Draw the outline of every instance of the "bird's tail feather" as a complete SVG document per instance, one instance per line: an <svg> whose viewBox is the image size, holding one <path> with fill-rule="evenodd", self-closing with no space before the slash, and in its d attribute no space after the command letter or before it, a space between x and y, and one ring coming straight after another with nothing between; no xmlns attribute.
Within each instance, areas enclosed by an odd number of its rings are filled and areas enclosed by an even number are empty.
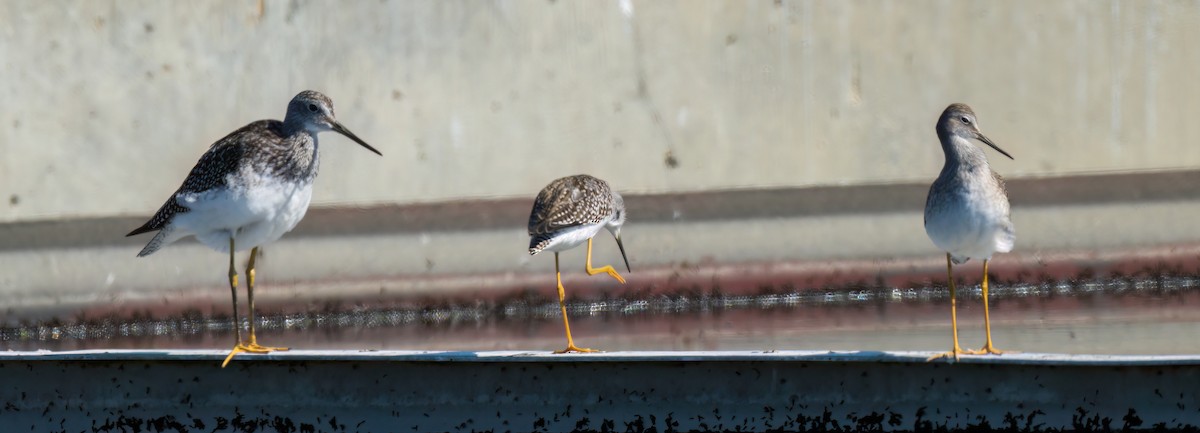
<svg viewBox="0 0 1200 433"><path fill-rule="evenodd" d="M155 252L168 244L177 240L177 237L172 236L175 230L175 229L172 225L168 225L161 229L137 255L139 257L147 256Z"/></svg>
<svg viewBox="0 0 1200 433"><path fill-rule="evenodd" d="M1015 231L1011 223L1009 223L996 233L996 241L995 246L996 252L1007 253L1013 249L1015 241Z"/></svg>
<svg viewBox="0 0 1200 433"><path fill-rule="evenodd" d="M535 255L539 253L549 246L552 236L548 235L541 235L532 237L531 238L529 246L529 255Z"/></svg>

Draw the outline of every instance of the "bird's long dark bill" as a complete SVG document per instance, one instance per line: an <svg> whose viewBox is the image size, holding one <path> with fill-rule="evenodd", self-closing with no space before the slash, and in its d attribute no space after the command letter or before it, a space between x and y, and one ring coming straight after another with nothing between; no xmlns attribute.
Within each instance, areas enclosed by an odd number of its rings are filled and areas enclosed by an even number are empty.
<svg viewBox="0 0 1200 433"><path fill-rule="evenodd" d="M621 239L619 236L615 236L616 241L625 263L627 268L627 272L631 272L631 270Z"/></svg>
<svg viewBox="0 0 1200 433"><path fill-rule="evenodd" d="M993 142L988 138L981 133L977 133L976 138L988 145L997 151L1005 156L1015 160L1012 156L1005 151L1000 148Z"/></svg>
<svg viewBox="0 0 1200 433"><path fill-rule="evenodd" d="M341 134L380 156L383 155L377 150L358 137L342 125L336 121L332 123L332 130Z"/></svg>

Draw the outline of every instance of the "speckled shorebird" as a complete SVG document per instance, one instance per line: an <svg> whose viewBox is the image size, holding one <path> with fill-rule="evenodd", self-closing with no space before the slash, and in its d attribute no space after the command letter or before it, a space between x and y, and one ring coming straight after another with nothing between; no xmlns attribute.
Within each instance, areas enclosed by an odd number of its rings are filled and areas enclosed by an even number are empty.
<svg viewBox="0 0 1200 433"><path fill-rule="evenodd" d="M565 293L559 268L559 253L587 242L585 270L590 276L604 272L621 283L626 282L611 265L593 269L591 264L592 238L602 229L606 229L613 234L626 265L627 271L631 272L620 236L621 229L626 220L626 213L623 198L604 181L595 177L581 174L556 179L541 190L535 200L528 222L528 232L530 236L529 253L535 255L543 251L554 251L557 286L568 346L557 353L576 352L594 352L594 350L575 346L570 330L565 303Z"/></svg>
<svg viewBox="0 0 1200 433"><path fill-rule="evenodd" d="M940 249L947 252L947 267L950 292L952 326L954 343L951 351L931 357L930 360L946 357L957 359L960 354L999 354L1003 352L993 347L990 331L990 318L988 306L988 262L995 252L1005 253L1012 250L1015 239L1015 230L1010 218L1010 206L1003 179L991 169L983 150L971 143L972 138L981 141L1007 157L1013 158L980 132L975 113L966 104L951 104L940 116L936 129L945 157L945 163L938 177L930 188L925 208L925 229L932 242ZM967 351L961 349L958 342L954 277L952 273L952 264L963 264L972 258L982 260L983 274L981 286L983 299L986 342L983 349Z"/></svg>
<svg viewBox="0 0 1200 433"><path fill-rule="evenodd" d="M242 127L214 143L202 156L178 189L144 225L130 232L128 236L154 231L159 231L140 252L139 257L150 255L166 245L188 236L194 236L202 243L215 250L229 253L228 279L231 286L236 344L224 361L222 368L239 352L263 353L288 349L262 346L256 342L254 305L255 261L259 246L276 240L296 226L305 214L311 200L313 180L317 177L319 161L318 133L331 130L346 136L376 154L381 153L353 134L336 120L331 99L314 91L303 91L289 102L285 120L261 120ZM248 341L242 341L237 301L238 276L234 264L234 252L250 249L250 257L246 268L250 332Z"/></svg>

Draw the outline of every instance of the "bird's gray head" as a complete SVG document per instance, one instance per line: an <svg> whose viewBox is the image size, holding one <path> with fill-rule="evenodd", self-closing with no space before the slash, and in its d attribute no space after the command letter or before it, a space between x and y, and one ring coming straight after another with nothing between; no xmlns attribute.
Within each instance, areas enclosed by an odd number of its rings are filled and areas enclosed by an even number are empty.
<svg viewBox="0 0 1200 433"><path fill-rule="evenodd" d="M332 100L318 91L307 90L301 92L294 97L289 104L284 122L285 126L292 131L304 130L311 134L327 131L335 131L347 137L380 156L380 152L359 138L338 122L335 116Z"/></svg>
<svg viewBox="0 0 1200 433"><path fill-rule="evenodd" d="M622 257L626 265L627 271L631 270L622 242L620 232L622 227L626 221L627 214L623 197L615 191L612 191L612 206L614 214L612 220L605 226L614 236L618 245Z"/></svg>
<svg viewBox="0 0 1200 433"><path fill-rule="evenodd" d="M625 204L622 196L613 190L612 195L612 206L614 214L613 219L608 223L607 227L610 231L619 236L619 232L626 220L626 213Z"/></svg>
<svg viewBox="0 0 1200 433"><path fill-rule="evenodd" d="M980 131L975 113L967 104L955 103L948 106L941 115L936 126L937 134L943 143L948 143L952 137L958 137L966 140L975 139L981 141L1007 157L1014 159L1008 153L1000 148Z"/></svg>
<svg viewBox="0 0 1200 433"><path fill-rule="evenodd" d="M306 90L296 95L289 104L285 119L287 123L296 125L311 133L323 132L332 130L336 119L331 99L317 91Z"/></svg>

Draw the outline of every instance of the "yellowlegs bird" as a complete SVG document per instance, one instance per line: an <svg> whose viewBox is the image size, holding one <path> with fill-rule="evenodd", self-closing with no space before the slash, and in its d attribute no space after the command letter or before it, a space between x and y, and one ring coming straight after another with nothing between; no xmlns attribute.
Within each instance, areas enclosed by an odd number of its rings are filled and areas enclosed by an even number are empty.
<svg viewBox="0 0 1200 433"><path fill-rule="evenodd" d="M567 340L567 348L555 353L578 352L594 352L595 350L576 347L573 341L565 307L565 294L559 267L559 252L587 243L585 270L590 276L604 272L621 283L626 282L611 265L593 269L591 264L592 238L602 229L606 229L613 234L626 265L627 271L631 272L619 233L627 218L623 198L603 180L587 175L574 175L554 180L538 193L528 221L528 232L530 236L529 254L535 255L543 251L554 251L557 287Z"/></svg>
<svg viewBox="0 0 1200 433"><path fill-rule="evenodd" d="M930 188L925 209L925 230L935 246L946 252L951 306L952 330L954 342L952 351L929 358L952 357L957 360L960 354L998 354L1003 353L993 347L990 331L990 319L988 305L988 262L994 253L1005 253L1012 250L1015 239L1015 230L1010 218L1010 206L1003 179L991 169L983 150L971 143L971 139L979 140L1007 157L1013 158L980 132L975 113L966 104L952 104L945 109L938 121L936 129L945 157L945 163L938 177ZM951 263L962 264L972 258L982 260L983 274L981 286L983 299L986 345L980 350L964 351L959 347L956 314L956 293Z"/></svg>
<svg viewBox="0 0 1200 433"><path fill-rule="evenodd" d="M303 218L310 203L313 182L318 173L319 157L317 133L332 130L349 138L376 154L381 153L353 134L336 120L331 99L316 91L303 91L290 100L284 120L261 120L242 127L214 143L202 156L178 189L144 225L130 232L128 236L154 231L159 231L140 252L139 257L150 255L165 246L187 236L194 236L202 243L215 250L229 253L228 277L232 295L236 344L224 361L222 368L239 352L263 353L288 349L262 346L256 343L254 302L255 262L259 246L276 240L289 231ZM250 249L250 256L246 270L249 311L249 341L242 341L237 301L238 276L234 264L234 252Z"/></svg>

